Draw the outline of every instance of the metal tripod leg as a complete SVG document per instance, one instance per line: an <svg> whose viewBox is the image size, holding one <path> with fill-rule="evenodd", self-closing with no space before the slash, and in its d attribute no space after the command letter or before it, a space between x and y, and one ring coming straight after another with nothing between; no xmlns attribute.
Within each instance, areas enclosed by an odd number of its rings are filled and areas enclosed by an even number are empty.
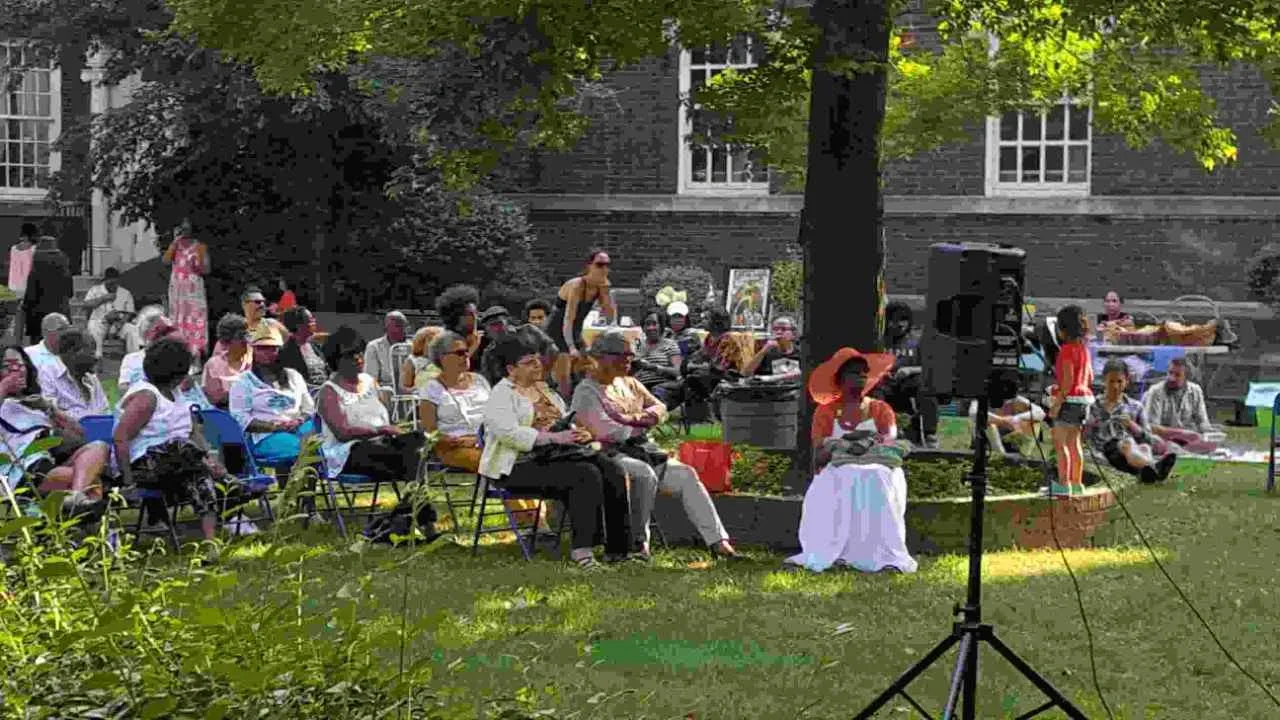
<svg viewBox="0 0 1280 720"><path fill-rule="evenodd" d="M966 671L973 656L974 640L972 633L965 631L957 653L957 661L953 672L947 701L942 714L942 720L951 720L954 716L956 707L961 695L961 687L965 687L966 708L974 706L968 699L968 679L972 673Z"/></svg>
<svg viewBox="0 0 1280 720"><path fill-rule="evenodd" d="M1088 720L1086 716L1060 693L1051 683L1040 675L1006 645L988 628L983 638L1008 662L1043 693L1049 698L1050 704L1045 709L1057 705L1071 720Z"/></svg>
<svg viewBox="0 0 1280 720"><path fill-rule="evenodd" d="M869 720L880 709L896 696L900 694L919 710L927 716L917 703L904 692L908 685L917 677L926 670L961 639L958 632L945 638L920 660L906 671L887 689L878 696L861 712L856 716L854 720Z"/></svg>

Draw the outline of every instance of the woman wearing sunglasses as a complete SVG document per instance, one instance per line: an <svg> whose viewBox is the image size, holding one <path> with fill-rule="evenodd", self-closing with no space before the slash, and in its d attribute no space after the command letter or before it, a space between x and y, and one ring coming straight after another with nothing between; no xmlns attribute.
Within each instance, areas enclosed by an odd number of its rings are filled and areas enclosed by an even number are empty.
<svg viewBox="0 0 1280 720"><path fill-rule="evenodd" d="M428 381L419 394L419 419L424 432L440 432L433 449L444 465L474 473L478 470L481 454L478 438L478 430L491 389L484 376L467 370L470 352L467 340L457 333L446 331L433 340L428 348L428 356L432 364L439 368L439 375Z"/></svg>
<svg viewBox="0 0 1280 720"><path fill-rule="evenodd" d="M616 319L616 309L609 291L610 257L603 250L592 250L581 275L566 281L560 288L552 314L545 327L560 351L552 371L560 394L566 399L571 398L573 389L571 379L573 372L581 369L579 365L585 354L582 332L585 319L598 300L604 316L611 325Z"/></svg>

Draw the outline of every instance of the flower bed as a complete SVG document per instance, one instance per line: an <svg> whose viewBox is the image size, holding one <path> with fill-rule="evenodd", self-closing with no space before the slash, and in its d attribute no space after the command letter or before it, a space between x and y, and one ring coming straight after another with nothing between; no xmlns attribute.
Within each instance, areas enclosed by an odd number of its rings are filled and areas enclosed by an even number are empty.
<svg viewBox="0 0 1280 720"><path fill-rule="evenodd" d="M1093 486L1081 497L1051 500L1038 494L1045 473L1041 461L998 458L989 463L984 540L987 549L1054 547L1054 529L1062 547L1088 547L1108 534L1098 532L1113 521L1114 496L1092 472L1086 472L1086 485ZM803 496L783 494L782 481L788 469L782 453L770 453L751 448L735 448L733 492L713 496L727 530L736 542L785 550L798 549L797 535ZM908 485L907 538L909 550L920 555L965 552L969 529L970 489L963 481L971 466L968 452L920 451L910 456L905 464ZM700 542L677 499L660 496L654 512L668 542Z"/></svg>

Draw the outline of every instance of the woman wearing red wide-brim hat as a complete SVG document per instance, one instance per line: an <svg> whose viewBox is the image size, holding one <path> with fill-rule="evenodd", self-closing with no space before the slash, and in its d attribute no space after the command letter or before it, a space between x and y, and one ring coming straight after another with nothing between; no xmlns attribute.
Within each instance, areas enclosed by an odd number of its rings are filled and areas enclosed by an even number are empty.
<svg viewBox="0 0 1280 720"><path fill-rule="evenodd" d="M892 571L914 572L918 565L906 549L905 534L906 480L902 467L879 464L831 462L831 446L853 432L871 431L878 443L893 443L897 437L896 416L889 404L868 396L893 368L895 357L887 353L863 353L851 348L842 348L812 372L807 388L816 405L811 434L818 471L806 493L799 530L802 552L786 562L820 572L834 566L846 566L866 572Z"/></svg>

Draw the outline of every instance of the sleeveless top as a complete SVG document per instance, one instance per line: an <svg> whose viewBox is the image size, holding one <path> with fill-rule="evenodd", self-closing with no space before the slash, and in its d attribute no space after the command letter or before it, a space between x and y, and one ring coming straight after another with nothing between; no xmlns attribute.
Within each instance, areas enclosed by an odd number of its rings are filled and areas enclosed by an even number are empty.
<svg viewBox="0 0 1280 720"><path fill-rule="evenodd" d="M153 384L146 380L134 383L121 399L121 405L131 396L144 392L151 393L155 398L156 405L151 417L131 442L129 447L130 463L137 461L151 449L175 441L184 441L190 438L192 430L192 422L189 405L184 402L176 400L168 400Z"/></svg>
<svg viewBox="0 0 1280 720"><path fill-rule="evenodd" d="M361 373L358 378L357 389L355 393L346 390L332 381L326 382L322 388L327 387L333 391L338 400L341 411L348 424L377 428L391 424L388 412L380 398L376 381L369 375ZM339 475L349 456L351 448L358 440L339 441L334 434L329 422L323 422L322 444L321 452L325 462L326 471L331 478Z"/></svg>
<svg viewBox="0 0 1280 720"><path fill-rule="evenodd" d="M585 298L586 292L585 280L579 286L581 295L576 310L576 314L572 321L573 333L573 344L579 350L585 352L586 348L582 346L582 331L586 317L591 312L599 298L600 294L588 302ZM557 296L556 302L552 313L545 326L548 334L560 345L563 340L566 348L569 339L563 337L563 327L565 316L567 312L567 300Z"/></svg>

